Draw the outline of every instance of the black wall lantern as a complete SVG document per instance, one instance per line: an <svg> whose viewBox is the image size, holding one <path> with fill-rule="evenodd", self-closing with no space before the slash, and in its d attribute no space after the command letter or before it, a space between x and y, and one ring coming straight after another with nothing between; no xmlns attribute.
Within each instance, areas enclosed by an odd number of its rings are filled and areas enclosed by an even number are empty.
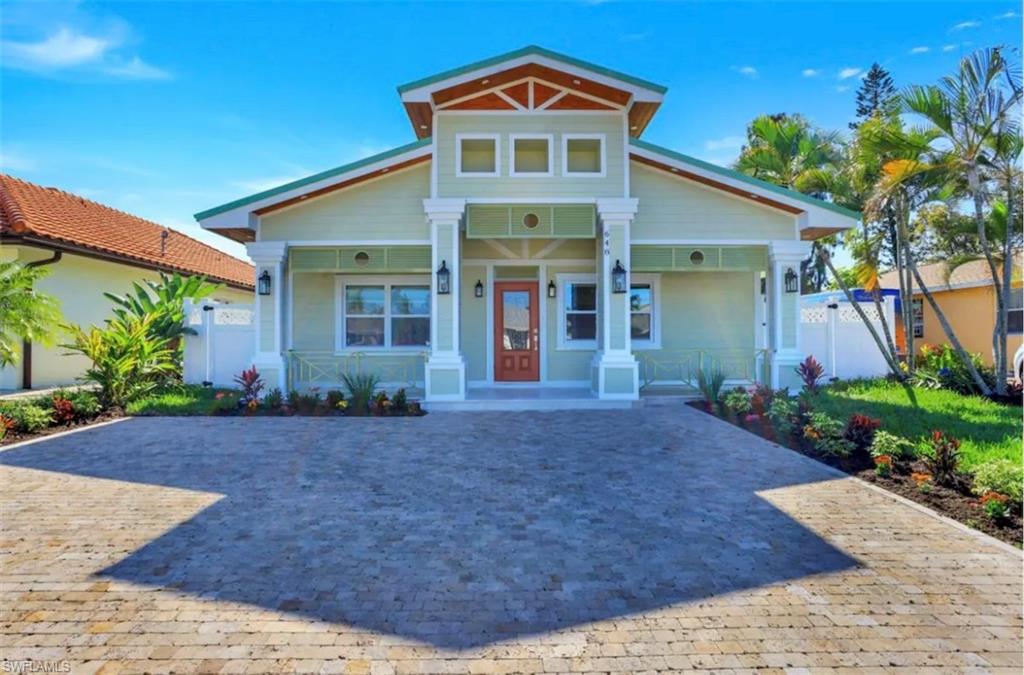
<svg viewBox="0 0 1024 675"><path fill-rule="evenodd" d="M784 281L785 279L785 289L787 293L796 293L799 289L799 279L798 275L793 268L788 268L785 274Z"/></svg>
<svg viewBox="0 0 1024 675"><path fill-rule="evenodd" d="M436 271L437 281L437 291L438 295L447 295L451 293L450 284L450 272L446 265L446 261L442 260L441 267Z"/></svg>
<svg viewBox="0 0 1024 675"><path fill-rule="evenodd" d="M474 286L474 294L476 298L482 298L484 293L484 288L482 283L479 279Z"/></svg>
<svg viewBox="0 0 1024 675"><path fill-rule="evenodd" d="M549 281L547 288L547 298L555 298L557 293L556 288L554 281Z"/></svg>
<svg viewBox="0 0 1024 675"><path fill-rule="evenodd" d="M258 294L262 296L268 296L271 292L271 278L268 271L264 270L258 278L257 288L258 286Z"/></svg>
<svg viewBox="0 0 1024 675"><path fill-rule="evenodd" d="M627 293L628 289L627 278L627 273L621 264L620 260L616 260L615 266L612 270L612 293L621 294Z"/></svg>

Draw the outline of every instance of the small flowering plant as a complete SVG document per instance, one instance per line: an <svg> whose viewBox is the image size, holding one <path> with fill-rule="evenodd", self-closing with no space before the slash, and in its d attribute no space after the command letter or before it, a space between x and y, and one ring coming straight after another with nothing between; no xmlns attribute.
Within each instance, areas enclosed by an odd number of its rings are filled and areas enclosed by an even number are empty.
<svg viewBox="0 0 1024 675"><path fill-rule="evenodd" d="M876 475L880 477L888 477L891 475L893 466L893 460L891 456L887 455L879 455L874 458Z"/></svg>
<svg viewBox="0 0 1024 675"><path fill-rule="evenodd" d="M260 395L265 386L261 376L253 365L251 368L244 370L238 375L234 377L234 381L242 387L242 396L241 401L243 405L248 406L250 402L255 401L258 407Z"/></svg>
<svg viewBox="0 0 1024 675"><path fill-rule="evenodd" d="M925 472L911 472L911 478L919 490L924 493L930 492L933 478L932 474Z"/></svg>
<svg viewBox="0 0 1024 675"><path fill-rule="evenodd" d="M1005 519L1009 513L1009 497L994 491L988 491L980 499L980 503L984 509L987 516L994 521L999 521Z"/></svg>
<svg viewBox="0 0 1024 675"><path fill-rule="evenodd" d="M0 441L5 437L7 433L13 429L15 425L14 419L7 417L3 415L0 415Z"/></svg>

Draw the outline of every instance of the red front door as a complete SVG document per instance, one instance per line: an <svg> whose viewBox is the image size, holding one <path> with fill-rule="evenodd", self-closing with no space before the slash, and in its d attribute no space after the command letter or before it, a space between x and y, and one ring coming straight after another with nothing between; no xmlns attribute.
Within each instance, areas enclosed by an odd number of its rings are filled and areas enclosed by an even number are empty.
<svg viewBox="0 0 1024 675"><path fill-rule="evenodd" d="M494 326L495 342L495 381L539 381L539 325L538 282L495 282L494 287L495 297Z"/></svg>

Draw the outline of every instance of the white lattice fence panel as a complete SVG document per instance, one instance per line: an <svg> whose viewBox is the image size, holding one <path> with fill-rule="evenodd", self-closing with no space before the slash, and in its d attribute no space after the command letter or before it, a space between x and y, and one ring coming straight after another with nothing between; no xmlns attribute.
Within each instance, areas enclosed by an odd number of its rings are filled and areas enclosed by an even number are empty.
<svg viewBox="0 0 1024 675"><path fill-rule="evenodd" d="M838 309L838 320L843 323L861 323L862 319L855 309L851 306L847 305L841 305ZM869 321L876 323L880 321L880 316L876 308L872 306L861 305L862 308Z"/></svg>
<svg viewBox="0 0 1024 675"><path fill-rule="evenodd" d="M820 305L818 306L806 307L801 310L801 321L806 324L809 323L826 323L828 320L828 306Z"/></svg>
<svg viewBox="0 0 1024 675"><path fill-rule="evenodd" d="M252 326L253 321L253 311L247 308L228 306L230 307L218 307L213 310L214 320L214 325Z"/></svg>

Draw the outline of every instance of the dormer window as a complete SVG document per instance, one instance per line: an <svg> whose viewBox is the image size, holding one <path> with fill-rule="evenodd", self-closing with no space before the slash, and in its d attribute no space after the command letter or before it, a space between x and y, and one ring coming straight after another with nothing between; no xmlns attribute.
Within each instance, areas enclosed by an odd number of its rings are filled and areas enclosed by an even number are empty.
<svg viewBox="0 0 1024 675"><path fill-rule="evenodd" d="M510 177L523 176L540 177L553 175L553 159L552 154L553 136L549 134L511 134L510 139Z"/></svg>
<svg viewBox="0 0 1024 675"><path fill-rule="evenodd" d="M498 159L500 152L500 145L499 134L456 134L456 176L461 177L499 177Z"/></svg>
<svg viewBox="0 0 1024 675"><path fill-rule="evenodd" d="M562 152L562 172L563 176L582 177L605 177L605 138L603 134L565 134L562 138L563 145Z"/></svg>

